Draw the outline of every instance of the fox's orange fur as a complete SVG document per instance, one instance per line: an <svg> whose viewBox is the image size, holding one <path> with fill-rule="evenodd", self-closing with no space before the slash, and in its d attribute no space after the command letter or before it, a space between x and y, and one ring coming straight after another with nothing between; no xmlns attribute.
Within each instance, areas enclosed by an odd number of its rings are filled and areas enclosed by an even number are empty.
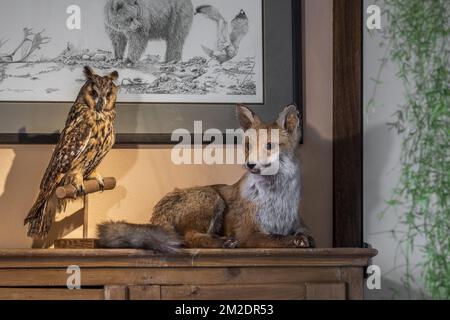
<svg viewBox="0 0 450 320"><path fill-rule="evenodd" d="M239 181L232 185L215 185L182 189L177 189L163 197L155 207L149 225L134 225L121 222L109 222L99 226L100 245L107 247L137 247L168 251L157 242L148 230L158 228L158 232L162 230L172 237L169 239L178 245L177 238L187 247L211 248L232 247L255 248L309 247L314 245L313 239L308 234L299 217L300 191L300 175L296 152L299 141L299 120L296 106L288 106L280 114L276 122L265 123L249 109L243 106L237 106L237 115L242 128L247 131L252 128L258 134L246 137L246 167L248 171ZM280 167L275 175L264 175L274 163ZM267 135L258 136L261 130L266 130ZM279 134L272 137L272 130L278 130ZM160 241L168 241L166 238Z"/></svg>

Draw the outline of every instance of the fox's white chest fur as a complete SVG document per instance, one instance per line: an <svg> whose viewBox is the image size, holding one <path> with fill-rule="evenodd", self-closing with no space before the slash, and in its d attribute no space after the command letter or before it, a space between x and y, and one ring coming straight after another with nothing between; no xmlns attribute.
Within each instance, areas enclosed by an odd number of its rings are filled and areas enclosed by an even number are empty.
<svg viewBox="0 0 450 320"><path fill-rule="evenodd" d="M301 178L298 163L292 159L287 158L281 159L279 172L273 176L248 175L244 182L242 190L242 196L255 204L257 208L256 219L262 232L270 234L288 235L294 233L300 226L299 213L299 209L301 190Z"/></svg>

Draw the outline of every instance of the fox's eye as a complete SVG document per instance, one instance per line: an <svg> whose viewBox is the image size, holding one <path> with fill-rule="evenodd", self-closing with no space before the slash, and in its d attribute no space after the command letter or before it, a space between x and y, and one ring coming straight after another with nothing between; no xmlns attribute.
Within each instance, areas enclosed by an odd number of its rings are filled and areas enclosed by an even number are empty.
<svg viewBox="0 0 450 320"><path fill-rule="evenodd" d="M273 148L273 144L271 143L267 143L266 146L267 151L268 150L272 150Z"/></svg>

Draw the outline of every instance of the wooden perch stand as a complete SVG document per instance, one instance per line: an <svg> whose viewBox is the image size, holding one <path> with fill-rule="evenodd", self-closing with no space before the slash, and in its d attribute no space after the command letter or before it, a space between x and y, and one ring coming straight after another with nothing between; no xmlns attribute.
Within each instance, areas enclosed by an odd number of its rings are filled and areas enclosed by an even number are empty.
<svg viewBox="0 0 450 320"><path fill-rule="evenodd" d="M54 244L54 248L66 248L77 249L96 248L96 239L92 238L88 238L88 195L97 192L102 191L102 188L96 180L86 180L83 182L84 186L83 205L83 238L77 239L57 239ZM58 199L76 199L78 195L77 190L73 185L68 185L57 188L55 194ZM103 191L111 190L115 188L116 184L116 179L112 177L107 177L102 181L104 182Z"/></svg>
<svg viewBox="0 0 450 320"><path fill-rule="evenodd" d="M56 195L58 199L73 198L77 198L77 189L72 185L66 185L56 189ZM101 191L101 187L99 183L95 180L85 180L84 183L84 189L85 195ZM114 189L116 185L116 180L112 177L104 178L104 186L103 190L105 191Z"/></svg>

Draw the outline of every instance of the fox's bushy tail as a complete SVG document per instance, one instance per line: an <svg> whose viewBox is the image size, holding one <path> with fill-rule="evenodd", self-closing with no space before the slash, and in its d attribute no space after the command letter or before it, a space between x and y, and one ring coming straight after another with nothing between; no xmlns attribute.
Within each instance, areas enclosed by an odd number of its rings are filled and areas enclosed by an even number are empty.
<svg viewBox="0 0 450 320"><path fill-rule="evenodd" d="M97 232L99 239L98 243L100 247L109 248L133 248L154 250L163 253L174 253L181 246L182 242L175 234L169 232L161 227L149 224L133 224L121 221L119 222L108 222L102 223L97 226Z"/></svg>

